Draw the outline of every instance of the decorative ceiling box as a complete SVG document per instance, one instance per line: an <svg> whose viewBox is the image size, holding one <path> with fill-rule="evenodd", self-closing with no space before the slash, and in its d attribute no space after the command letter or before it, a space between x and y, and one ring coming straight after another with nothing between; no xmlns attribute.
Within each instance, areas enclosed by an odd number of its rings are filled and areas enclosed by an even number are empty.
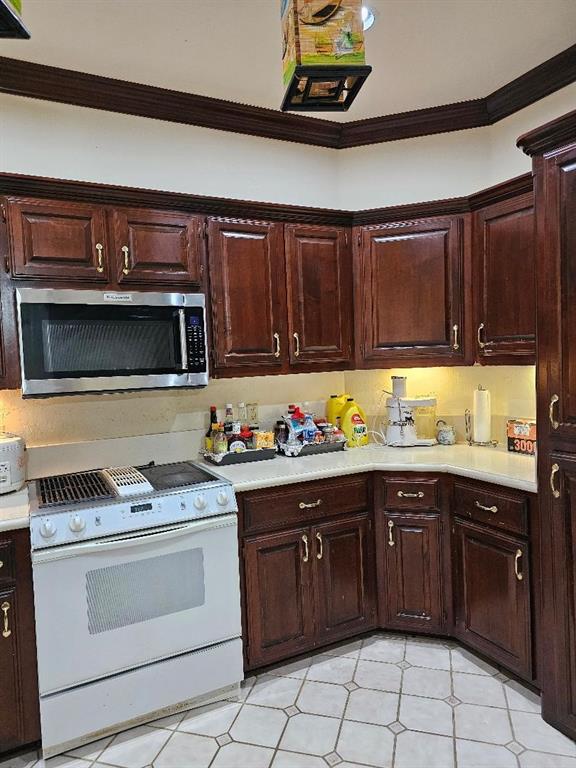
<svg viewBox="0 0 576 768"><path fill-rule="evenodd" d="M0 38L22 38L26 39L30 38L30 34L22 22L21 18L22 4L21 0L0 0Z"/></svg>
<svg viewBox="0 0 576 768"><path fill-rule="evenodd" d="M282 0L283 56L284 84L287 88L282 107L282 111L347 111L372 69L365 64L364 32L362 18L362 0Z"/></svg>

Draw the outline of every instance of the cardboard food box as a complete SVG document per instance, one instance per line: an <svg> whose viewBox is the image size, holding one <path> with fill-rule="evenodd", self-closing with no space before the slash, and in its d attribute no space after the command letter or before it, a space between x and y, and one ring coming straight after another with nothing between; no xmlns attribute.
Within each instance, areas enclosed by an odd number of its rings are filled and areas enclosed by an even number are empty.
<svg viewBox="0 0 576 768"><path fill-rule="evenodd" d="M523 454L534 455L536 451L537 439L537 434L536 421L529 419L512 419L507 421L507 437L508 451Z"/></svg>

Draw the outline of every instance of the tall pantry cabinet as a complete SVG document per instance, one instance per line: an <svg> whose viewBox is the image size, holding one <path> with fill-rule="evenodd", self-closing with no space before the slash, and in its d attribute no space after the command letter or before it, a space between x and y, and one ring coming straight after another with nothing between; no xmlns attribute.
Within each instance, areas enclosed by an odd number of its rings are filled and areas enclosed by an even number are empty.
<svg viewBox="0 0 576 768"><path fill-rule="evenodd" d="M543 717L571 737L576 739L576 112L521 137L517 144L532 157L535 182L536 232L536 265L538 296L537 342L538 442L539 446L538 469L542 551L542 613Z"/></svg>

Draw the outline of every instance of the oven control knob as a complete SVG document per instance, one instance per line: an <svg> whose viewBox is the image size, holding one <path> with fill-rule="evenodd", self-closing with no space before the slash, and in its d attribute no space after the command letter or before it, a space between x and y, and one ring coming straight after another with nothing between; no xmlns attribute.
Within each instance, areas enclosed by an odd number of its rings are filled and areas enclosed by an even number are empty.
<svg viewBox="0 0 576 768"><path fill-rule="evenodd" d="M202 510L206 508L207 504L206 498L202 495L198 496L194 499L194 505L198 510Z"/></svg>
<svg viewBox="0 0 576 768"><path fill-rule="evenodd" d="M229 501L229 497L227 493L223 491L222 491L218 493L217 498L217 503L221 506L225 506L227 505Z"/></svg>
<svg viewBox="0 0 576 768"><path fill-rule="evenodd" d="M46 538L50 538L55 535L56 531L56 527L52 520L46 520L41 523L40 530L42 537Z"/></svg>
<svg viewBox="0 0 576 768"><path fill-rule="evenodd" d="M79 532L83 531L86 526L85 520L79 515L77 514L70 519L69 524L70 530L74 532Z"/></svg>

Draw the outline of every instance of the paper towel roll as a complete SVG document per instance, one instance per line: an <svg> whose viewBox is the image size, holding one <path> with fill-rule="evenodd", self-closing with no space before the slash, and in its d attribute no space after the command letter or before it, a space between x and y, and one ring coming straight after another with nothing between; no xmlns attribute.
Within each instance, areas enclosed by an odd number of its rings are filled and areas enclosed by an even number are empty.
<svg viewBox="0 0 576 768"><path fill-rule="evenodd" d="M491 406L490 391L480 388L474 391L474 402L473 407L474 419L473 436L474 442L483 443L488 443L491 439Z"/></svg>

